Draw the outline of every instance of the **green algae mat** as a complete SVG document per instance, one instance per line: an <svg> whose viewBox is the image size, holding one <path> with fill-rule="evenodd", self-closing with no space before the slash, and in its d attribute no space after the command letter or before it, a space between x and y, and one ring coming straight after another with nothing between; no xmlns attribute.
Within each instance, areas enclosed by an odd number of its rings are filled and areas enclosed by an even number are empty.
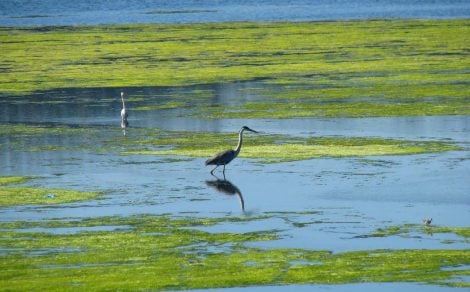
<svg viewBox="0 0 470 292"><path fill-rule="evenodd" d="M121 25L101 26L0 28L0 97L20 99L31 94L70 88L118 88L152 86L178 86L253 81L263 84L259 98L234 105L212 105L212 93L191 91L187 96L143 103L141 97L130 97L129 102L141 105L132 109L136 115L144 111L161 111L193 106L189 116L205 118L270 118L470 115L469 82L470 54L469 50L470 20L390 20L385 21L300 22L296 23L243 23L176 25ZM282 240L282 230L266 230L251 232L209 232L204 228L229 222L263 224L263 220L279 220L283 214L265 213L258 216L207 218L145 215L75 219L70 218L0 222L0 291L21 290L61 291L76 290L177 290L300 284L397 283L405 282L454 287L470 287L470 251L466 249L392 249L345 251L253 247ZM209 157L221 150L235 147L238 138L236 133L177 132L154 129L129 128L125 137L118 127L43 126L0 124L0 134L10 137L8 144L0 144L0 150L9 149L32 152L84 151L131 155ZM402 155L461 150L456 144L446 141L414 141L399 139L344 137L296 137L274 133L247 135L241 156L263 164L326 157L365 157L373 155ZM17 206L59 204L97 199L102 192L41 188L35 187L30 176L0 177L0 209L16 210ZM381 227L351 240L448 234L444 239L468 243L469 228L407 224ZM67 138L70 143L65 145L56 141ZM193 105L192 99L207 101ZM301 228L304 223L295 223L293 228ZM68 103L60 100L51 101L43 102ZM37 139L50 136L57 139Z"/></svg>
<svg viewBox="0 0 470 292"><path fill-rule="evenodd" d="M278 231L264 231L244 233L206 232L198 228L230 221L237 222L262 220L276 215L272 214L255 217L231 217L212 219L142 215L127 217L106 217L69 221L65 220L31 221L0 223L1 234L0 239L0 265L2 272L0 276L0 290L46 290L50 291L85 290L113 290L128 291L236 287L264 285L313 284L337 284L371 282L410 282L468 288L470 284L461 278L470 276L470 271L459 268L470 264L470 250L372 250L335 253L330 252L287 248L273 248L269 249L249 247L249 243L264 241L273 241L279 238ZM90 228L108 226L113 230L98 230Z"/></svg>
<svg viewBox="0 0 470 292"><path fill-rule="evenodd" d="M293 137L285 135L256 135L248 134L244 139L244 145L239 157L255 159L260 162L282 162L303 160L324 157L345 157L416 154L448 151L461 149L455 145L434 141L412 141L376 138L334 137L315 137L309 138ZM124 152L126 154L172 155L195 157L209 157L224 149L235 148L238 138L238 134L222 133L197 133L173 132L170 137L166 136L160 136L156 138L149 138L137 141L143 149ZM162 147L171 149L144 150L148 148L155 148Z"/></svg>
<svg viewBox="0 0 470 292"><path fill-rule="evenodd" d="M0 222L0 291L27 290L65 291L72 290L118 290L125 291L146 290L191 289L300 284L339 284L373 282L407 282L454 287L470 287L465 279L469 276L470 250L441 249L433 250L410 249L400 250L389 249L350 251L336 253L326 250L313 250L294 248L268 248L252 247L253 243L273 242L282 239L282 230L265 230L240 233L220 232L208 232L203 228L226 223L246 223L285 218L286 212L270 212L255 216L208 218L144 214L125 217L116 216L79 219L58 219ZM412 232L416 236L422 234L452 234L453 241L468 242L470 232L468 227L425 226L413 224L400 226L387 226L357 238L404 236ZM10 185L26 183L31 177L9 176L0 178L0 207L24 204L48 204L52 202L30 199L4 202L2 197ZM27 193L56 192L59 199L69 192L73 194L73 201L92 199L99 193L49 190L21 187ZM292 213L293 215L316 214L315 210L307 212ZM66 198L52 203L66 203L70 201ZM293 224L294 228L302 228L302 224Z"/></svg>
<svg viewBox="0 0 470 292"><path fill-rule="evenodd" d="M238 140L238 133L218 133L175 131L170 131L158 129L134 128L129 129L127 136L122 136L121 129L106 127L87 127L49 126L18 124L0 124L0 134L10 135L10 144L15 146L17 150L28 151L88 151L117 153L123 155L148 155L194 157L209 158L223 149L235 148ZM350 157L396 155L407 155L461 150L463 149L453 143L440 141L417 141L394 139L354 137L298 137L286 135L263 133L265 134L250 134L246 135L240 157L244 158L253 159L261 163L270 163L305 160L323 157ZM66 139L76 139L76 144L66 146L51 142L46 138L42 144L37 143L39 137L50 137ZM26 146L24 141L35 141L33 145Z"/></svg>
<svg viewBox="0 0 470 292"><path fill-rule="evenodd" d="M68 203L92 199L96 198L101 194L98 192L88 192L71 190L28 187L11 186L14 185L24 183L31 179L31 177L19 176L11 176L1 177L0 175L0 208L2 207L18 205L41 204L55 204Z"/></svg>
<svg viewBox="0 0 470 292"><path fill-rule="evenodd" d="M470 114L468 71L470 67L468 44L470 32L470 19L456 20L397 20L279 23L227 23L180 25L123 25L101 26L0 28L0 42L2 49L0 60L0 95L20 95L38 91L66 88L105 87L176 86L257 80L279 86L275 92L269 92L266 99L255 100L242 105L217 107L201 106L194 115L207 118L267 118L455 115ZM142 106L137 110L153 110L179 107L185 104L178 100Z"/></svg>

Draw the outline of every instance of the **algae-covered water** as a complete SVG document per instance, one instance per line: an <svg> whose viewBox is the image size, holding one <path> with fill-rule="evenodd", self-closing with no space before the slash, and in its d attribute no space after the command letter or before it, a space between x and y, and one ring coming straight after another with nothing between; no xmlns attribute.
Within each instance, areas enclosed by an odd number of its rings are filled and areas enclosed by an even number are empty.
<svg viewBox="0 0 470 292"><path fill-rule="evenodd" d="M103 0L96 1L82 0L77 2L65 1L58 2L49 0L32 3L26 0L5 0L0 3L0 25L9 26L38 25L66 25L89 24L134 23L190 23L213 22L242 21L295 21L318 20L359 19L399 18L430 18L434 19L445 18L461 18L468 17L470 10L469 1L459 0L432 1L374 0L319 0L315 1L301 0L283 0L247 1L243 0L175 1L148 1L122 0L110 2Z"/></svg>
<svg viewBox="0 0 470 292"><path fill-rule="evenodd" d="M459 291L470 288L470 195L470 111L468 91L468 1L301 1L194 1L104 1L0 1L0 40L3 51L0 63L0 291L28 291L109 290L132 291L220 289L234 290L405 291ZM237 146L238 130L246 124L260 133L245 133L241 155L226 167L225 175L218 169L213 176L203 162L218 151ZM129 127L121 129L121 91L125 92Z"/></svg>
<svg viewBox="0 0 470 292"><path fill-rule="evenodd" d="M468 151L470 121L468 116L401 117L344 119L338 118L266 119L210 119L187 116L187 108L146 108L168 102L155 97L180 95L183 102L195 102L183 96L202 89L191 87L170 88L135 88L129 91L129 127L123 132L120 126L118 89L91 89L58 91L2 99L0 154L1 176L18 175L30 177L19 186L46 189L37 199L39 204L10 203L1 208L2 230L17 240L17 244L4 238L2 252L6 264L15 257L27 260L31 253L44 255L32 261L27 273L38 274L61 263L74 268L34 284L59 290L69 285L67 279L48 286L59 278L74 279L74 272L87 273L97 267L115 266L112 278L129 272L129 263L151 274L154 266L168 266L168 277L184 274L196 282L143 280L136 275L130 286L114 279L112 286L100 286L91 278L82 279L84 287L113 287L117 289L170 289L278 285L278 289L294 289L290 284L311 284L299 288L331 289L313 284L342 284L362 282L416 282L421 284L387 284L412 291L419 287L440 291L452 286L465 286L468 269L457 269L454 276L441 276L449 260L441 263L443 271L426 272L401 279L401 269L393 260L388 265L393 269L375 277L361 267L362 274L349 278L347 267L329 267L327 258L312 259L304 252L327 251L342 257L333 265L339 265L343 258L356 257L355 252L386 250L396 253L402 250L416 252L416 258L435 256L420 254L426 250L447 253L462 251L450 266L468 265L469 179L470 161ZM329 143L330 150L336 144L345 151L346 141L372 147L373 143L398 144L406 150L408 141L418 141L424 152L420 154L355 155L336 158L333 153L311 159L273 163L251 158L239 158L228 166L225 175L216 171L216 177L209 175L210 167L204 167L204 157L150 154L142 155L139 149L167 149L172 145L160 146L163 141L199 148L215 142L220 148L235 147L238 128L245 124L264 133L245 135L247 153L253 145L250 140L260 143L279 143L279 139L289 142L290 137L303 143L314 136L324 138L313 143ZM207 268L230 274L232 269L259 268L254 278L223 280L205 276L202 284L197 281L201 276L192 268L181 269L164 262L153 262L152 256L140 254L162 250L149 243L142 244L142 236L155 236L169 232L147 227L144 235L138 230L150 220L158 220L162 215L183 220L183 226L208 234L227 234L231 236L273 236L259 239L207 239L198 233L191 235L193 243L185 243L184 235L179 235L178 248L163 249L179 258L179 248L188 249L184 253L199 255L208 259L225 254L230 258L220 260L229 263L240 252L249 254L241 265L200 263ZM232 94L242 87L247 97L259 95L260 83L216 84L204 89L217 92L215 102L223 105L251 101ZM120 237L122 233L137 237L126 239L140 246L114 257L98 259L93 253L76 258L73 253L111 248L106 242L94 247L95 236L111 237L112 242L124 243ZM100 193L95 199L83 198L76 202L52 202L62 195L58 189ZM291 266L274 268L287 274L267 279L266 265L272 265L259 258L259 248L265 253L262 258ZM28 288L28 276L17 277L10 266L9 287ZM325 259L326 278L309 277L303 274ZM335 289L375 289L373 285L330 286ZM19 243L25 232L38 243ZM422 219L433 217L433 224L423 228ZM67 258L54 264L53 255L61 255ZM171 244L172 239L155 238L156 242ZM62 242L56 251L47 249L55 246L50 240ZM332 269L338 270L339 278L331 278ZM44 95L50 97L47 104L39 102ZM359 258L370 262L370 254ZM201 224L195 220L215 220ZM425 264L419 259L413 266ZM361 260L351 261L362 266ZM23 251L14 253L9 248ZM398 276L389 278L389 272ZM287 259L300 252L294 259Z"/></svg>

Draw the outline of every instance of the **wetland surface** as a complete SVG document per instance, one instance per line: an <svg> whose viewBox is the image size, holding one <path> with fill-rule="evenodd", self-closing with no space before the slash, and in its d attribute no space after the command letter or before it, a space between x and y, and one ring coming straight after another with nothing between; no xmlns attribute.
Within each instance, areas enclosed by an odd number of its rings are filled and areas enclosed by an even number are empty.
<svg viewBox="0 0 470 292"><path fill-rule="evenodd" d="M221 288L229 290L311 290L358 291L393 290L460 291L470 286L469 226L470 116L468 89L468 19L428 21L403 20L308 23L257 23L178 25L145 25L13 28L0 28L2 45L0 91L0 290L175 290ZM237 145L237 131L245 124L262 133L245 135L241 156L227 166L225 177L218 170L213 177L203 163L210 154ZM201 14L225 16L223 8L191 7L170 10L141 8L150 17L194 17ZM10 13L1 17L3 25L16 25L22 16L27 26L40 21L60 21L61 16L32 17L33 13ZM120 128L121 90L126 92L130 128ZM467 7L463 2L447 1L454 9ZM433 19L437 1L426 12ZM422 224L424 218L432 218L431 225ZM84 20L83 12L72 14ZM457 13L442 18L460 17ZM266 46L256 45L261 38Z"/></svg>
<svg viewBox="0 0 470 292"><path fill-rule="evenodd" d="M303 0L265 0L256 2L243 0L167 1L156 1L120 0L111 2L103 0L82 0L77 2L44 0L33 4L26 0L5 0L0 2L0 25L7 26L46 25L114 24L121 23L193 23L247 21L290 21L358 19L409 18L429 19L452 18L466 18L470 13L469 1L459 0L429 1L411 0L407 1L399 0L319 0L315 1Z"/></svg>
<svg viewBox="0 0 470 292"><path fill-rule="evenodd" d="M40 190L39 205L5 202L1 214L3 270L8 270L3 279L9 288L26 289L31 285L59 290L76 285L101 289L175 289L271 285L292 289L291 284L340 284L364 282L417 282L420 286L399 284L391 285L412 291L419 287L441 291L467 285L469 257L468 251L469 189L468 175L470 167L468 147L470 119L466 116L399 117L346 119L335 118L269 119L204 119L180 115L181 109L130 110L129 126L124 134L120 128L118 91L105 89L93 90L55 92L58 103L41 104L35 94L2 100L1 149L2 175L20 175L30 177L2 187ZM158 154L159 149L171 149L178 145L215 143L221 149L235 146L238 129L243 123L264 132L260 135L246 135L245 152L258 143L304 143L314 137L324 139L315 141L345 150L353 143L369 146L378 144L402 145L421 145L424 153L378 156L363 155L335 158L330 152L313 159L269 164L261 159L240 157L228 166L224 180L221 172L214 178L203 165L205 158ZM64 189L102 193L95 199L57 204L51 201L62 195L56 189ZM151 97L169 89L147 88L143 101L128 102L130 107L159 105ZM377 286L361 284L357 286L331 286L335 289L372 289ZM146 155L128 153L134 149L158 151ZM431 226L423 227L421 220L428 217L434 218ZM106 281L94 279L94 273L107 274ZM370 265L371 257L379 258L380 266ZM31 281L31 276L42 274L42 281ZM222 95L218 97L223 104L231 102ZM405 266L397 265L404 257L409 262ZM151 278L158 273L165 281ZM423 262L422 258L433 258L432 262ZM174 260L168 262L163 254ZM339 271L332 278L332 270ZM352 275L352 270L363 271Z"/></svg>

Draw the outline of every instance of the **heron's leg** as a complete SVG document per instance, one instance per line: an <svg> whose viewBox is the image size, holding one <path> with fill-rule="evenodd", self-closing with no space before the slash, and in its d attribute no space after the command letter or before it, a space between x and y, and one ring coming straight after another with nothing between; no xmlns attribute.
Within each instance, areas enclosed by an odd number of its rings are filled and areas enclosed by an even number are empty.
<svg viewBox="0 0 470 292"><path fill-rule="evenodd" d="M225 178L225 163L223 166L223 174Z"/></svg>
<svg viewBox="0 0 470 292"><path fill-rule="evenodd" d="M210 173L213 175L213 171L220 165L216 165L211 171Z"/></svg>

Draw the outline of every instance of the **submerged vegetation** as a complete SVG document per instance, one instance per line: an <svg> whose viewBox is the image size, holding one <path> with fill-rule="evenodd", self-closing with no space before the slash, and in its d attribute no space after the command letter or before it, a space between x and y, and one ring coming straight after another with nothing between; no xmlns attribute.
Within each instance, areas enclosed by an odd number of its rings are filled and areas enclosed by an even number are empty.
<svg viewBox="0 0 470 292"><path fill-rule="evenodd" d="M209 99L193 107L192 115L207 118L265 118L453 115L470 114L468 87L469 52L465 36L470 33L469 19L450 20L404 20L283 23L220 23L181 25L158 25L154 24L60 27L0 28L0 41L2 48L0 59L0 95L20 95L32 92L64 88L104 87L181 86L257 80L266 85L273 85L276 89L264 91L254 99L237 105L214 105ZM161 110L187 106L193 95L182 99L138 106L137 110Z"/></svg>
<svg viewBox="0 0 470 292"><path fill-rule="evenodd" d="M321 157L340 157L382 155L394 155L413 154L459 150L457 146L446 143L431 141L414 141L374 138L315 137L307 138L278 135L250 135L244 139L244 145L239 157L257 159L262 162L278 162L303 160ZM209 157L222 150L235 147L238 135L227 133L196 133L178 132L166 137L162 136L138 141L143 146L144 150L132 150L124 153L134 154L177 155L195 157ZM145 148L154 148L159 147L164 149L145 150Z"/></svg>
<svg viewBox="0 0 470 292"><path fill-rule="evenodd" d="M4 102L67 106L71 102L64 90L78 88L131 88L168 85L163 94L130 96L127 102L136 116L152 111L193 117L212 118L372 117L379 116L470 115L470 98L468 94L470 59L467 36L470 32L470 19L449 20L405 20L275 23L221 23L178 25L145 24L62 27L0 27L0 96ZM261 248L288 236L283 230L265 230L241 233L208 231L204 227L227 223L241 224L266 220L283 220L293 229L321 223L315 220L302 221L290 220L303 212L268 212L258 216L211 218L178 217L169 215L143 215L88 218L83 219L42 217L37 221L0 221L0 290L43 290L52 291L77 290L176 290L292 284L337 284L375 282L408 282L455 287L470 287L470 249L399 249L344 251L317 250L294 248ZM129 155L151 154L170 156L165 161L181 161L171 156L209 157L221 150L236 147L237 133L185 132L146 128L127 128L124 137L117 120L116 127L92 124L69 126L57 124L0 124L0 149L14 153L22 151L68 151L79 156L83 151ZM418 154L462 149L454 143L445 141L418 141L365 137L296 137L275 133L246 136L241 156L263 163L293 161L324 157ZM0 180L0 208L31 204L60 204L97 198L101 193L36 187L29 182L30 176L2 176ZM468 243L469 227L405 225L380 228L370 234L353 237L349 240L368 240L372 237L413 236L431 233L447 233ZM86 92L78 97L80 105L105 108L117 100L107 96L94 104L89 102L102 96ZM253 81L235 89L226 84L226 100L219 100L218 84ZM138 189L130 189L128 196L139 196ZM182 12L176 11L151 11L156 14ZM186 86L179 91L170 89L176 86ZM156 183L145 187L154 190ZM372 163L363 157L362 163ZM303 211L311 215L318 211Z"/></svg>
<svg viewBox="0 0 470 292"><path fill-rule="evenodd" d="M12 184L18 184L27 182L30 178L31 177L23 176L5 176L1 177L0 175L0 186L2 186Z"/></svg>
<svg viewBox="0 0 470 292"><path fill-rule="evenodd" d="M212 233L201 231L198 227L221 223L263 219L257 217L208 219L186 218L172 218L165 216L140 215L131 217L108 217L69 221L52 220L48 221L0 223L0 264L2 271L0 289L19 290L41 289L54 290L82 289L89 290L157 290L234 287L259 285L314 284L336 284L370 282L412 282L463 287L470 285L459 277L469 276L469 270L459 268L470 264L469 250L374 250L337 253L289 248L275 249L252 248L246 244L251 242L276 240L279 235L274 231L264 231L244 233Z"/></svg>
<svg viewBox="0 0 470 292"><path fill-rule="evenodd" d="M470 242L470 227L451 227L431 226L425 225L408 224L401 226L391 226L384 228L379 229L368 236L373 237L382 237L398 235L401 236L407 236L411 233L437 234L438 233L453 233L464 238Z"/></svg>
<svg viewBox="0 0 470 292"><path fill-rule="evenodd" d="M222 150L236 147L238 135L234 133L212 133L177 131L137 128L128 130L132 138L123 137L120 129L110 129L106 127L89 128L60 126L53 127L43 126L32 126L23 124L11 125L0 125L0 133L8 134L11 138L10 143L15 145L16 150L37 151L53 151L82 150L103 152L110 151L127 155L132 154L170 155L194 157L209 157ZM321 157L341 157L415 154L459 150L459 147L451 143L436 141L417 141L377 138L343 137L297 137L271 134L255 135L250 134L244 141L244 145L240 157L256 159L260 162L279 162L303 160ZM66 146L59 142L62 138L72 140L72 145ZM28 139L35 140L34 146L26 146Z"/></svg>
<svg viewBox="0 0 470 292"><path fill-rule="evenodd" d="M0 177L0 207L19 205L38 204L57 204L73 202L92 199L97 197L100 193L96 192L87 192L70 190L56 189L49 189L29 187L12 187L11 184L19 184L28 181L30 177L17 176L13 177L9 176L7 177Z"/></svg>
<svg viewBox="0 0 470 292"><path fill-rule="evenodd" d="M204 114L197 114L195 116L213 118L291 118L314 117L381 117L414 116L449 115L463 115L470 114L470 102L466 101L452 102L444 102L441 104L437 102L399 102L395 103L381 102L365 102L345 101L338 103L331 102L327 103L304 103L300 102L295 104L283 103L272 103L266 102L246 104L242 109L232 107L210 108L203 109Z"/></svg>

